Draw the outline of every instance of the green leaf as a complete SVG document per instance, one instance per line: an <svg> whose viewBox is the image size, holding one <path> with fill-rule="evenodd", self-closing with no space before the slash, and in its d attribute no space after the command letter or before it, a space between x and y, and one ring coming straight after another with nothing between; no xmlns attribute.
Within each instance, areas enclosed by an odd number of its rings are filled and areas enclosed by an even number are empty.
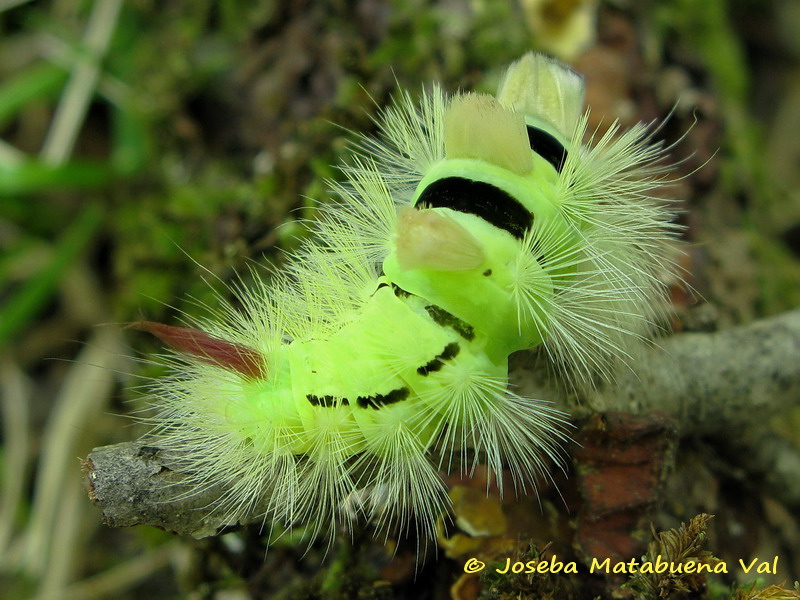
<svg viewBox="0 0 800 600"><path fill-rule="evenodd" d="M38 160L30 160L8 167L0 166L0 197L20 195L51 190L70 189L88 189L101 187L107 183L115 174L111 167L106 163L86 161L75 161L62 165L54 166Z"/></svg>
<svg viewBox="0 0 800 600"><path fill-rule="evenodd" d="M31 276L0 307L0 349L4 346L35 317L44 304L48 301L54 292L60 279L90 241L102 220L102 211L98 204L89 204L68 228L55 245L50 259L41 270Z"/></svg>
<svg viewBox="0 0 800 600"><path fill-rule="evenodd" d="M0 127L13 117L21 108L37 99L55 97L68 77L64 69L49 63L40 63L32 66L9 79L0 85Z"/></svg>

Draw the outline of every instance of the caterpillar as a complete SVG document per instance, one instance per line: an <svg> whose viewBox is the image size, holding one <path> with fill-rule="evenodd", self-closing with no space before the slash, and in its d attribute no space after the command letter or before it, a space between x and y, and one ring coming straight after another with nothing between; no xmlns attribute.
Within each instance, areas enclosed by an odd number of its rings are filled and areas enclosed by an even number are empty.
<svg viewBox="0 0 800 600"><path fill-rule="evenodd" d="M504 466L522 493L560 461L568 417L548 403L517 395L509 385L508 355L542 345L545 357L579 382L610 373L634 342L649 337L667 309L665 276L676 271L670 248L678 232L670 202L655 195L664 182L664 146L653 141L653 127L641 123L623 132L617 122L588 145L583 78L568 67L543 55L529 53L508 68L496 95L465 93L448 97L438 86L422 94L418 105L406 91L379 117L380 138L360 137L354 157L342 167L345 183L331 183L338 200L322 208L314 239L291 256L285 269L238 295L239 308L223 302L214 316L184 328L146 321L135 324L160 338L171 350L172 376L153 383L154 434L160 447L174 451L192 489L222 484L226 491L214 507L236 518L257 513L286 527L303 522L312 541L339 521L369 520L381 531L414 529L419 536L434 537L436 520L450 507L442 472L471 473L479 463L487 465L502 493Z"/></svg>

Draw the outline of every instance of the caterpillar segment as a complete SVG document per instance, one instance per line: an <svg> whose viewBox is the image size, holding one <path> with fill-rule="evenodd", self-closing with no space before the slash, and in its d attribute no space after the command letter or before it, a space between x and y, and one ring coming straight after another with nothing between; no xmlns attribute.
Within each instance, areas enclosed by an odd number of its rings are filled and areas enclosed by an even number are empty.
<svg viewBox="0 0 800 600"><path fill-rule="evenodd" d="M647 337L666 307L663 275L674 272L669 246L675 235L670 205L652 195L660 184L662 149L651 143L647 126L605 135L592 147L584 146L583 81L574 71L541 55L528 54L509 68L497 96L466 94L448 98L438 89L424 95L418 108L405 93L381 118L383 138L361 140L358 156L344 169L348 183L334 186L340 199L322 211L315 241L296 253L287 271L241 296L242 311L225 306L198 330L140 323L172 347L181 361L174 377L155 383L157 443L177 453L194 488L223 484L227 491L217 507L240 519L259 511L285 526L307 522L311 540L337 520L367 517L383 531L415 527L418 535L433 538L435 522L450 504L440 473L456 469L469 474L479 462L488 465L502 491L502 468L508 467L520 492L558 463L567 418L546 403L516 395L508 386L508 356L515 351L543 345L549 358L578 379L611 372L611 365L635 340Z"/></svg>

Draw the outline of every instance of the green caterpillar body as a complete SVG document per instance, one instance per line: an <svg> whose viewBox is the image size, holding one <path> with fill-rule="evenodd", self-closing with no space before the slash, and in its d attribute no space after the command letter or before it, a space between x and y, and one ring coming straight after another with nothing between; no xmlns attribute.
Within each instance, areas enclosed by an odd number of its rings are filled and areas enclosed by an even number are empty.
<svg viewBox="0 0 800 600"><path fill-rule="evenodd" d="M579 378L606 372L631 341L646 336L666 307L663 275L675 271L668 246L674 235L669 204L650 195L663 169L655 164L663 155L643 124L617 137L615 127L592 148L584 146L583 83L571 69L532 53L511 66L496 98L468 93L449 100L438 89L424 97L418 110L406 95L383 115L384 140L362 140L360 156L344 169L348 184L335 187L342 201L324 210L318 225L318 241L305 246L271 284L242 295L243 312L224 306L220 317L192 329L142 323L177 351L176 376L156 383L158 445L176 451L192 486L225 485L219 508L241 518L259 511L282 524L309 523L312 537L335 520L365 514L383 529L416 523L420 533L432 537L436 520L450 503L439 472L486 463L502 485L501 470L507 465L522 489L558 458L565 417L544 402L521 397L508 390L508 357L512 352L544 344L548 356Z"/></svg>

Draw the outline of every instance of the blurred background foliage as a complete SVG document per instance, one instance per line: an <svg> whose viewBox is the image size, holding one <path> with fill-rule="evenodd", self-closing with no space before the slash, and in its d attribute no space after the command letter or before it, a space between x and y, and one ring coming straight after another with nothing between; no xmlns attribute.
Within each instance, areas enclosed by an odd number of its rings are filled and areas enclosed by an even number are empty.
<svg viewBox="0 0 800 600"><path fill-rule="evenodd" d="M349 593L336 581L337 565L302 567L302 550L288 549L292 564L282 573L289 583L271 583L280 567L281 551L273 551L265 574L262 556L237 556L242 537L219 542L239 566L209 564L168 535L154 530L118 531L105 528L81 489L78 458L97 445L133 439L142 432L124 416L143 404L132 390L154 367L130 358L158 352L158 344L142 335L122 333L118 325L144 318L173 323L183 314L194 315L238 277L248 281L251 266L280 265L283 251L294 248L305 234L297 220L313 217L315 205L326 200L325 178L339 178L333 166L345 156L352 131L374 131L373 120L399 85L414 91L437 80L447 89L493 90L505 65L532 48L555 54L586 74L594 125L662 119L675 108L663 131L684 176L675 186L690 247L685 264L704 304L676 291L682 329L710 329L728 326L800 306L800 4L795 0L441 0L282 1L278 0L0 0L0 393L2 397L2 503L0 507L0 592L4 598L28 598L261 597L255 590L285 590L320 579L331 596ZM430 597L447 597L452 567L440 562L441 581L426 588ZM782 419L783 432L792 435L799 420ZM391 586L372 586L374 597L389 597ZM262 579L240 576L248 567Z"/></svg>

